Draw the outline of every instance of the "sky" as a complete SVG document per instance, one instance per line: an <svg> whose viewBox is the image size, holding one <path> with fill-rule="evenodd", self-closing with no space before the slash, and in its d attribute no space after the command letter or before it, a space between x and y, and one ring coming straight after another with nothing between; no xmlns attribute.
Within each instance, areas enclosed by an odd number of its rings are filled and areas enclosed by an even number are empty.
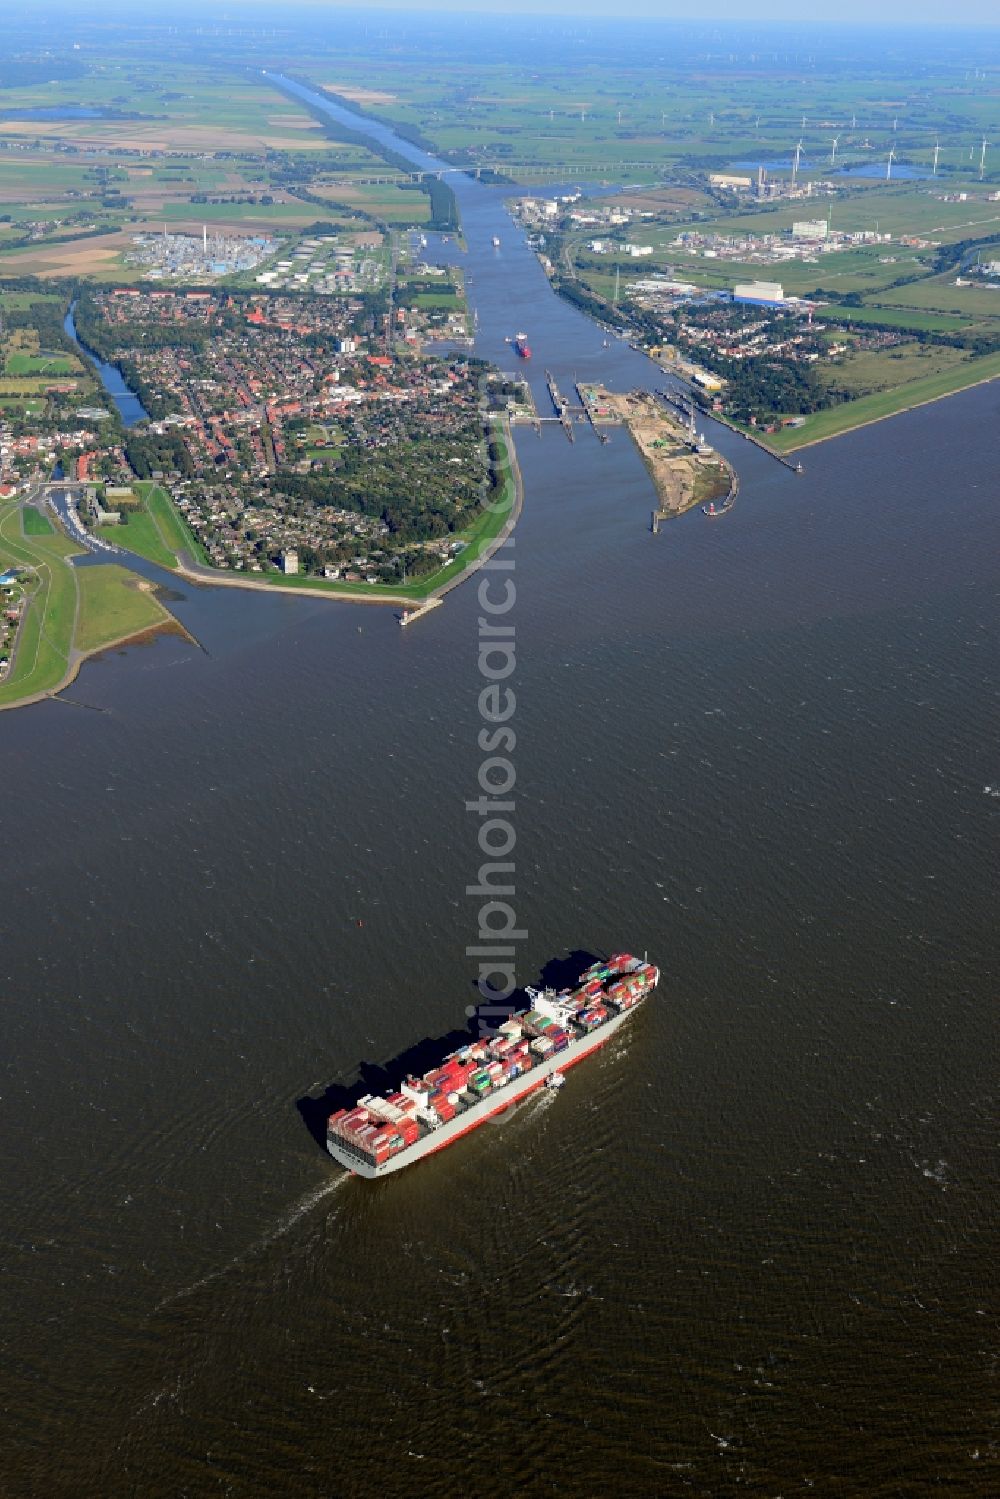
<svg viewBox="0 0 1000 1499"><path fill-rule="evenodd" d="M686 0L616 0L612 8L605 0L498 0L439 0L429 5L426 0L368 0L368 4L383 10L481 12L492 14L516 13L609 19L631 16L647 19L686 20L702 24L711 20L766 21L792 21L799 25L832 22L883 26L891 24L939 26L946 29L987 25L1000 28L1000 0L915 0L825 0L718 0L699 0L695 6ZM305 0L306 5L331 11L354 7L325 0Z"/></svg>
<svg viewBox="0 0 1000 1499"><path fill-rule="evenodd" d="M690 22L697 25L728 20L743 22L789 22L799 26L841 24L881 27L939 27L945 31L986 26L1000 30L1000 0L861 0L695 0L615 0L611 6L607 0L430 0L352 0L243 0L239 5L232 0L147 0L142 9L147 14L160 16L172 10L186 17L196 10L206 19L232 18L251 11L261 20L272 14L278 23L283 15L297 10L333 14L343 10L373 9L411 14L425 12L492 15L517 14L611 21L620 18ZM96 20L133 7L121 0L34 0L36 14L84 12ZM0 0L0 25L8 11L22 20L24 10L6 0Z"/></svg>

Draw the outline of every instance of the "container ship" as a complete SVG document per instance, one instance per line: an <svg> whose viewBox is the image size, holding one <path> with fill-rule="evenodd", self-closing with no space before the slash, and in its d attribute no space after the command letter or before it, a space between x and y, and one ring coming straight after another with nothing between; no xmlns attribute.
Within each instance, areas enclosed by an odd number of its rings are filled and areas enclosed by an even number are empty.
<svg viewBox="0 0 1000 1499"><path fill-rule="evenodd" d="M519 332L515 335L514 346L517 353L522 359L531 359L531 350L527 340L527 335L523 332Z"/></svg>
<svg viewBox="0 0 1000 1499"><path fill-rule="evenodd" d="M512 1013L493 1035L462 1046L421 1077L408 1076L397 1090L380 1097L366 1095L352 1108L332 1112L327 1123L327 1150L338 1162L360 1177L375 1178L395 1172L449 1145L541 1087L559 1085L565 1070L607 1043L658 985L660 973L651 962L623 953L591 965L570 990L525 990L532 1008Z"/></svg>

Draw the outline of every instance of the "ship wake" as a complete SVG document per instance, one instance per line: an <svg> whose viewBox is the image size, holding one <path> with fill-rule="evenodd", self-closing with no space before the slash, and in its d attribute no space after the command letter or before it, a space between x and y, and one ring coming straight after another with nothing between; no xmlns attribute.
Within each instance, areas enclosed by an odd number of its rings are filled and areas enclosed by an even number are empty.
<svg viewBox="0 0 1000 1499"><path fill-rule="evenodd" d="M299 1198L276 1223L246 1248L240 1251L220 1266L162 1300L154 1309L157 1313L193 1295L200 1290L212 1284L236 1268L244 1265L286 1235L303 1219L342 1189L351 1179L350 1173L345 1171Z"/></svg>

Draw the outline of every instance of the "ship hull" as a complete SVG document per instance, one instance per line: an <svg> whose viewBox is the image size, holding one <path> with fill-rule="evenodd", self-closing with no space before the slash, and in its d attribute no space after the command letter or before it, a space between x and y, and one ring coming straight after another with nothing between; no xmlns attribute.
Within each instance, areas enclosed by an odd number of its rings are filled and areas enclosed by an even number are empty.
<svg viewBox="0 0 1000 1499"><path fill-rule="evenodd" d="M490 1096L471 1106L412 1146L376 1166L347 1150L342 1140L332 1134L327 1137L327 1148L332 1157L353 1173L368 1179L376 1179L389 1175L445 1148L536 1092L555 1071L564 1072L605 1045L620 1028L630 1020L646 1000L641 1000L632 1008L621 1012L601 1025L599 1030L578 1038L563 1049L554 1053L528 1072L492 1092Z"/></svg>

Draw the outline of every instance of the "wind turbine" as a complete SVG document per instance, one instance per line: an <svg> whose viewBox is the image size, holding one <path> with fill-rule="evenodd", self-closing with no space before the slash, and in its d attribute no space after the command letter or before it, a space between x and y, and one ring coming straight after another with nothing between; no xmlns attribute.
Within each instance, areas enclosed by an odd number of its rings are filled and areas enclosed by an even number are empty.
<svg viewBox="0 0 1000 1499"><path fill-rule="evenodd" d="M791 179L794 186L799 168L800 160L803 144L801 138L796 147Z"/></svg>
<svg viewBox="0 0 1000 1499"><path fill-rule="evenodd" d="M852 130L856 129L856 114L852 113L851 126Z"/></svg>
<svg viewBox="0 0 1000 1499"><path fill-rule="evenodd" d="M803 132L806 127L806 116L807 115L803 114L801 122L801 128Z"/></svg>
<svg viewBox="0 0 1000 1499"><path fill-rule="evenodd" d="M933 156L933 170L932 175L936 177L938 168L938 162L940 150L940 146L939 141L936 141Z"/></svg>
<svg viewBox="0 0 1000 1499"><path fill-rule="evenodd" d="M985 164L985 158L987 146L991 143L984 136L981 145L981 152L979 176L980 180L984 178Z"/></svg>
<svg viewBox="0 0 1000 1499"><path fill-rule="evenodd" d="M891 148L887 159L886 174L886 179L887 181L891 180L891 174L892 164L896 156L895 147Z"/></svg>
<svg viewBox="0 0 1000 1499"><path fill-rule="evenodd" d="M835 136L832 139L832 146L830 160L830 164L832 167L835 163L836 153L839 140L839 137Z"/></svg>

